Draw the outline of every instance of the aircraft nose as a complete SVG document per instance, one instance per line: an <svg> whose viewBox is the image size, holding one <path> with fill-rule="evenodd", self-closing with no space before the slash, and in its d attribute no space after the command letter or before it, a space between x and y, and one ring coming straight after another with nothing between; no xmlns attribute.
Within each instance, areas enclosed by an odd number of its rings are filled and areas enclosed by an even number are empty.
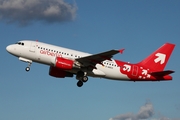
<svg viewBox="0 0 180 120"><path fill-rule="evenodd" d="M9 53L13 50L12 49L11 45L10 45L6 47L6 49Z"/></svg>

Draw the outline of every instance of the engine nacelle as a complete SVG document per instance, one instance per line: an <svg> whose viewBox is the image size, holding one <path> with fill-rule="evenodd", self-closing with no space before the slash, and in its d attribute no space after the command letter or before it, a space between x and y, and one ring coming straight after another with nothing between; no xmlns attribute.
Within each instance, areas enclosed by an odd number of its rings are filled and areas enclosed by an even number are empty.
<svg viewBox="0 0 180 120"><path fill-rule="evenodd" d="M74 61L73 60L65 59L67 58L57 57L55 60L54 67L61 68L59 69L66 70L71 70L73 67Z"/></svg>
<svg viewBox="0 0 180 120"><path fill-rule="evenodd" d="M49 71L49 75L54 77L61 78L69 77L73 77L73 74L62 70L56 67L50 66Z"/></svg>

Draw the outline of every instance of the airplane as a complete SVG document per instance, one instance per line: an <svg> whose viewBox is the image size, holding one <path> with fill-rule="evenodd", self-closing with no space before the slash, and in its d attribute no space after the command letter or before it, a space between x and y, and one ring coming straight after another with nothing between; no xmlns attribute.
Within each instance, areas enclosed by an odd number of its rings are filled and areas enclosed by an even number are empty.
<svg viewBox="0 0 180 120"><path fill-rule="evenodd" d="M36 63L44 64L49 66L49 75L58 78L73 77L75 74L78 81L76 86L80 87L84 85L82 84L88 81L88 76L93 77L111 79L109 80L130 81L134 82L139 81L163 81L172 80L172 76L169 75L175 71L170 70L164 70L167 63L175 46L175 44L170 43L166 43L159 48L154 52L140 62L135 64L131 64L131 63L113 59L113 56L118 53L123 53L124 49L116 50L115 49L103 52L96 54L91 54L70 49L49 44L37 41L29 40L22 40L7 46L6 49L9 53L19 58L19 60L28 63L28 65L25 69L27 72L30 71L30 67L33 62L38 62Z"/></svg>

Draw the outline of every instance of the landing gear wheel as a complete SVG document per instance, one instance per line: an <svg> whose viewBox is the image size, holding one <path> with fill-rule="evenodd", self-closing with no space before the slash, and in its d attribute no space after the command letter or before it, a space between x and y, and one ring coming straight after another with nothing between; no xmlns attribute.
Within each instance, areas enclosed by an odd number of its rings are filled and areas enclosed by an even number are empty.
<svg viewBox="0 0 180 120"><path fill-rule="evenodd" d="M82 87L83 86L83 82L79 80L77 83L77 85L78 87Z"/></svg>
<svg viewBox="0 0 180 120"><path fill-rule="evenodd" d="M26 67L25 69L27 72L30 71L30 67Z"/></svg>
<svg viewBox="0 0 180 120"><path fill-rule="evenodd" d="M27 72L30 71L30 67L32 63L32 61L28 62L28 67L25 68L25 69Z"/></svg>
<svg viewBox="0 0 180 120"><path fill-rule="evenodd" d="M87 82L88 81L88 77L87 76L83 76L82 79L83 82Z"/></svg>

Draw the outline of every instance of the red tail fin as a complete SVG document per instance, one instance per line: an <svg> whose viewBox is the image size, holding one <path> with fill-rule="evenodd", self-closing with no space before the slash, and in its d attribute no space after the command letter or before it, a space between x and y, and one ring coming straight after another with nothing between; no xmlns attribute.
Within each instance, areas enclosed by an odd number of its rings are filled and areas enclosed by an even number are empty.
<svg viewBox="0 0 180 120"><path fill-rule="evenodd" d="M166 43L158 49L149 56L140 62L139 65L147 67L151 69L151 70L158 71L163 71L168 61L173 50L175 46L175 44L167 43Z"/></svg>

